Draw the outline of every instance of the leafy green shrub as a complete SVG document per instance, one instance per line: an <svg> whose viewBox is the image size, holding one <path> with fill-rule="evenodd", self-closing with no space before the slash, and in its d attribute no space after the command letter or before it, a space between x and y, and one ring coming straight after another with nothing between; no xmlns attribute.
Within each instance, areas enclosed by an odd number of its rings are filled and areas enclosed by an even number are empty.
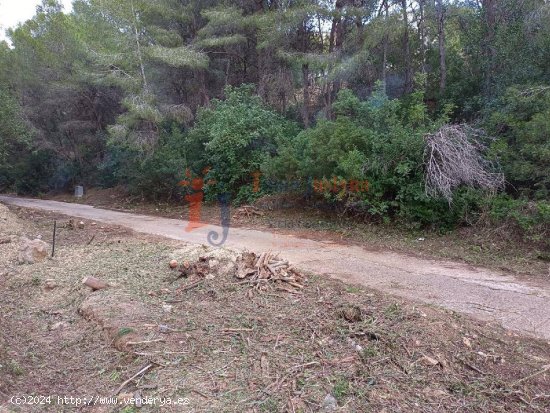
<svg viewBox="0 0 550 413"><path fill-rule="evenodd" d="M260 194L250 190L252 174L260 169L261 165L277 153L277 147L282 145L298 133L298 128L296 124L288 121L262 104L260 98L253 93L253 86L245 85L237 88L229 87L225 89L226 100L213 100L210 107L200 109L197 115L196 124L190 131L186 139L186 166L197 174L205 168L211 168L206 178L215 181L216 185L209 185L205 191L208 199L214 199L222 193L229 192L237 202L249 202Z"/></svg>
<svg viewBox="0 0 550 413"><path fill-rule="evenodd" d="M30 145L31 132L29 128L23 120L22 110L14 96L5 87L0 87L0 191L7 190L15 190L21 193L35 193L39 191L43 185L44 176L39 174L35 175L30 170L36 172L37 166L34 161L36 157L45 154L29 153ZM32 164L26 165L27 161Z"/></svg>
<svg viewBox="0 0 550 413"><path fill-rule="evenodd" d="M336 204L345 202L348 210L355 210L380 220L389 220L392 216L416 225L451 226L459 220L456 215L449 211L449 206L446 202L427 197L424 192L423 167L424 135L438 125L429 119L421 93L413 93L406 101L390 100L381 92L377 92L366 101L360 101L350 90L341 90L334 105L335 121L322 120L313 128L305 130L295 138L278 148L278 157L272 159L263 166L267 176L275 176L282 180L292 174L304 181L313 178L331 181L335 176L338 181L369 180L368 192L324 190L322 195L325 200Z"/></svg>
<svg viewBox="0 0 550 413"><path fill-rule="evenodd" d="M54 155L49 151L43 150L39 150L28 153L14 161L11 168L12 184L12 188L17 193L23 195L35 195L46 192L50 189L50 179L55 170L55 166Z"/></svg>
<svg viewBox="0 0 550 413"><path fill-rule="evenodd" d="M487 121L489 132L498 138L493 147L494 154L500 159L504 172L509 183L509 193L539 200L550 199L550 86L535 86L533 87L512 87L507 90L489 116Z"/></svg>
<svg viewBox="0 0 550 413"><path fill-rule="evenodd" d="M109 146L109 153L101 167L100 181L103 186L110 187L119 184L125 184L130 194L139 195L144 199L155 200L170 200L179 199L184 189L177 185L185 176L186 152L184 134L176 124L171 124L161 132L159 140L155 149L151 154L145 154L137 150L112 142Z"/></svg>
<svg viewBox="0 0 550 413"><path fill-rule="evenodd" d="M515 231L522 238L533 242L542 244L545 248L550 248L550 202L546 201L530 201L526 199L514 199L508 195L500 195L489 200L487 205L490 219L490 224L494 226L501 226L505 225L508 231Z"/></svg>

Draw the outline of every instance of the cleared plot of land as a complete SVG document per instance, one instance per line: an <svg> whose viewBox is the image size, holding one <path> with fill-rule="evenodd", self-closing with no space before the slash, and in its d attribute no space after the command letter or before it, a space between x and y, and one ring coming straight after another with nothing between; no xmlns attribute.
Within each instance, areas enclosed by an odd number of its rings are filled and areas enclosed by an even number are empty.
<svg viewBox="0 0 550 413"><path fill-rule="evenodd" d="M257 252L275 250L302 269L354 283L360 283L399 296L445 307L449 309L499 323L507 328L516 330L550 340L550 286L546 280L539 279L530 281L507 273L480 268L451 261L440 261L380 250L369 250L357 245L344 245L331 241L317 241L284 234L240 228L231 228L225 246L240 249L249 249ZM85 205L0 196L0 200L13 204L66 214L113 224L119 224L143 233L159 235L200 245L205 244L211 231L221 234L221 228L212 225L203 227L191 232L185 232L186 221L147 216L100 209Z"/></svg>
<svg viewBox="0 0 550 413"><path fill-rule="evenodd" d="M138 411L209 412L306 412L329 411L360 412L492 412L545 411L550 409L550 347L547 342L528 339L439 308L406 302L360 287L308 273L302 292L281 290L275 281L260 290L248 278L236 279L235 263L240 252L212 249L137 235L119 227L85 221L83 228L66 226L68 219L58 216L60 226L56 257L33 265L17 265L18 235L50 237L52 214L20 209L18 221L3 208L2 236L10 236L10 242L0 245L0 303L2 322L0 333L0 406L16 411L7 401L12 395L111 396L118 392L119 399L136 396L189 399L187 406L144 406ZM186 278L167 264L173 258L180 264L203 262L201 271L189 271ZM86 276L95 276L111 284L109 288L93 292L80 282ZM104 405L85 408L92 412L135 412L136 407ZM74 406L55 406L49 408L25 406L18 411L74 411Z"/></svg>

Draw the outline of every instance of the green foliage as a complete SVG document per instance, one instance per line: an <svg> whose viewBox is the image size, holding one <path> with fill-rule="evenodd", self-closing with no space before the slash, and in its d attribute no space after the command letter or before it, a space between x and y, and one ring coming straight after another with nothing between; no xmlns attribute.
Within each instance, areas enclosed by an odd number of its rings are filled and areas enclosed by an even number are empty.
<svg viewBox="0 0 550 413"><path fill-rule="evenodd" d="M152 154L145 156L135 149L120 145L114 142L109 145L109 154L102 166L100 180L103 185L108 187L124 182L130 194L139 195L144 199L153 200L179 200L182 191L178 184L184 177L186 152L184 134L176 124L170 124L162 132L156 147Z"/></svg>
<svg viewBox="0 0 550 413"><path fill-rule="evenodd" d="M4 164L8 159L11 149L16 145L29 145L31 136L28 126L25 124L20 106L14 97L6 90L0 88L0 118L3 122L0 122L0 163Z"/></svg>
<svg viewBox="0 0 550 413"><path fill-rule="evenodd" d="M23 193L36 192L38 187L44 182L39 175L33 177L30 172L34 167L34 155L28 153L31 143L32 134L30 129L23 117L22 110L15 98L6 89L0 88L0 190L12 189ZM28 182L24 182L27 178Z"/></svg>
<svg viewBox="0 0 550 413"><path fill-rule="evenodd" d="M212 199L224 192L229 192L237 202L251 201L257 194L251 192L249 187L252 180L252 173L260 170L261 166L276 154L277 146L297 133L297 126L264 106L259 98L253 94L253 85L244 85L238 88L226 87L225 92L225 100L213 100L209 108L203 108L198 112L195 126L189 133L186 139L187 152L185 165L197 174L205 168L210 167L208 178L215 180L216 184L208 187L207 195Z"/></svg>
<svg viewBox="0 0 550 413"><path fill-rule="evenodd" d="M55 187L55 183L51 181L56 169L55 156L51 151L43 150L35 150L37 151L28 152L23 156L13 159L0 167L0 189L9 189L21 195L36 195L46 192ZM1 184L5 184L4 188Z"/></svg>
<svg viewBox="0 0 550 413"><path fill-rule="evenodd" d="M336 177L338 181L369 180L368 192L352 191L349 187L344 191L334 192L332 187L324 189L323 198L332 203L346 203L348 208L384 221L393 216L414 224L450 225L456 222L456 217L449 213L449 206L442 201L429 198L424 194L422 162L424 147L423 136L435 126L429 119L420 93L414 94L405 102L389 99L380 91L375 93L366 101L360 101L350 90L342 90L334 104L335 121L322 120L313 128L305 130L294 139L279 148L279 157L272 160L264 169L271 176L288 179L291 172L304 181L314 179L331 181Z"/></svg>
<svg viewBox="0 0 550 413"><path fill-rule="evenodd" d="M208 64L208 60L207 56L188 47L183 46L170 48L156 45L148 48L148 53L150 57L171 66L178 67L205 68Z"/></svg>
<svg viewBox="0 0 550 413"><path fill-rule="evenodd" d="M510 184L512 192L524 196L539 199L549 199L550 193L550 86L540 85L528 87L512 87L507 90L488 117L488 129L498 139L493 146L494 155L500 157L506 177Z"/></svg>
<svg viewBox="0 0 550 413"><path fill-rule="evenodd" d="M489 212L490 224L502 226L504 224L508 226L508 230L515 230L521 237L542 245L547 249L550 248L550 202L546 201L529 201L525 199L514 199L507 195L501 195L488 201L486 207Z"/></svg>

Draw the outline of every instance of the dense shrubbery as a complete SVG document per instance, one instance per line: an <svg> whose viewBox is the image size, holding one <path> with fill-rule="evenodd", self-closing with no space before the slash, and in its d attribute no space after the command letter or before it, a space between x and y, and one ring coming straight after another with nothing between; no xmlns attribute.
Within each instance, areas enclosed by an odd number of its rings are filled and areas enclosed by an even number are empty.
<svg viewBox="0 0 550 413"><path fill-rule="evenodd" d="M270 175L274 175L281 179L288 179L292 173L304 182L313 179L332 181L336 176L336 181L369 180L369 191L334 191L330 188L323 191L323 195L327 202L346 205L346 209L379 220L388 220L395 216L405 223L419 225L450 226L459 220L456 206L451 207L444 201L427 197L424 189L423 172L424 135L434 129L446 119L432 121L428 115L421 93L415 93L406 101L390 100L381 92L374 93L367 101L360 101L350 90L342 90L334 104L335 121L322 120L314 127L303 131L293 140L279 148L279 156L264 165L264 170Z"/></svg>
<svg viewBox="0 0 550 413"><path fill-rule="evenodd" d="M188 169L193 177L204 175L206 199L214 200L223 193L230 193L234 203L251 202L260 196L282 190L301 190L304 197L315 197L316 201L370 220L387 222L395 220L410 227L430 227L436 229L449 229L461 224L487 223L494 226L504 223L532 241L544 243L550 234L550 205L547 201L549 170L548 142L550 111L550 92L543 88L523 90L512 87L487 117L489 130L498 138L493 145L492 154L501 161L510 185L510 195L488 196L473 188L460 188L455 191L452 203L426 196L424 184L424 137L448 121L446 112L434 119L429 115L421 92L415 92L406 99L390 99L381 91L376 91L364 102L347 89L341 90L333 106L334 120L320 119L315 126L303 130L263 105L250 85L237 88L227 87L225 100L214 100L210 106L199 111L195 125L187 130L175 122L165 123L154 151L147 153L112 141L98 173L97 184L108 187L124 183L132 194L155 200L180 199L189 189L178 185ZM62 164L54 164L52 155L45 151L34 151L20 162L11 162L9 170L2 170L2 185L11 187L22 193L37 193L55 185L55 176L70 174ZM368 191L339 186L335 191L332 182L369 181ZM262 170L260 192L253 191L253 173ZM5 157L10 144L24 145L24 140L6 141L2 148ZM312 188L313 182L325 182L324 189ZM22 124L16 124L17 134L25 136ZM289 183L293 185L268 185L272 182ZM4 110L14 110L14 106L6 106Z"/></svg>
<svg viewBox="0 0 550 413"><path fill-rule="evenodd" d="M122 145L113 140L109 145L107 157L100 166L99 184L104 187L112 187L119 184L125 185L130 193L139 196L144 199L169 201L180 199L182 191L177 182L184 178L185 164L187 150L182 129L176 123L169 123L161 132L155 151L148 153Z"/></svg>
<svg viewBox="0 0 550 413"><path fill-rule="evenodd" d="M546 201L530 201L523 199L515 199L507 195L501 195L487 201L489 224L496 227L505 227L508 232L514 231L526 239L545 246L546 248L550 248L550 202Z"/></svg>
<svg viewBox="0 0 550 413"><path fill-rule="evenodd" d="M488 131L499 138L493 147L495 155L499 157L509 184L509 191L516 195L541 200L550 198L550 87L544 85L520 88L516 87L509 88L496 105L488 117Z"/></svg>
<svg viewBox="0 0 550 413"><path fill-rule="evenodd" d="M250 184L254 172L276 155L278 147L283 146L297 134L298 128L296 124L288 121L262 104L260 98L254 94L254 86L245 85L238 88L227 87L225 91L226 99L213 101L210 107L201 109L198 114L196 124L189 132L185 140L186 149L185 166L190 168L195 174L199 174L206 168L210 168L206 178L215 181L216 185L210 185L205 188L208 199L214 199L222 193L229 193L236 202L250 201L261 194L252 192Z"/></svg>
<svg viewBox="0 0 550 413"><path fill-rule="evenodd" d="M21 193L34 194L48 190L53 168L51 154L44 150L31 150L31 129L24 121L21 109L17 101L9 91L0 86L0 144L0 191L11 190Z"/></svg>

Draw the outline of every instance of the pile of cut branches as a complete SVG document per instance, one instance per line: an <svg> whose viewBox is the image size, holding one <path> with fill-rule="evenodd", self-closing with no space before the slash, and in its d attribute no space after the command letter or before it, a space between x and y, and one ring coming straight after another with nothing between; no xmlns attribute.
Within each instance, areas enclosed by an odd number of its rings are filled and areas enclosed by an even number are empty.
<svg viewBox="0 0 550 413"><path fill-rule="evenodd" d="M249 205L245 205L240 207L235 211L233 218L235 219L244 218L249 218L252 216L264 216L264 213L256 207L254 206Z"/></svg>
<svg viewBox="0 0 550 413"><path fill-rule="evenodd" d="M236 278L246 280L242 282L253 284L253 288L259 290L275 289L292 293L299 293L304 287L306 278L293 267L289 262L278 257L278 255L271 252L264 252L258 255L252 252L246 252L242 254L237 263L237 267Z"/></svg>

